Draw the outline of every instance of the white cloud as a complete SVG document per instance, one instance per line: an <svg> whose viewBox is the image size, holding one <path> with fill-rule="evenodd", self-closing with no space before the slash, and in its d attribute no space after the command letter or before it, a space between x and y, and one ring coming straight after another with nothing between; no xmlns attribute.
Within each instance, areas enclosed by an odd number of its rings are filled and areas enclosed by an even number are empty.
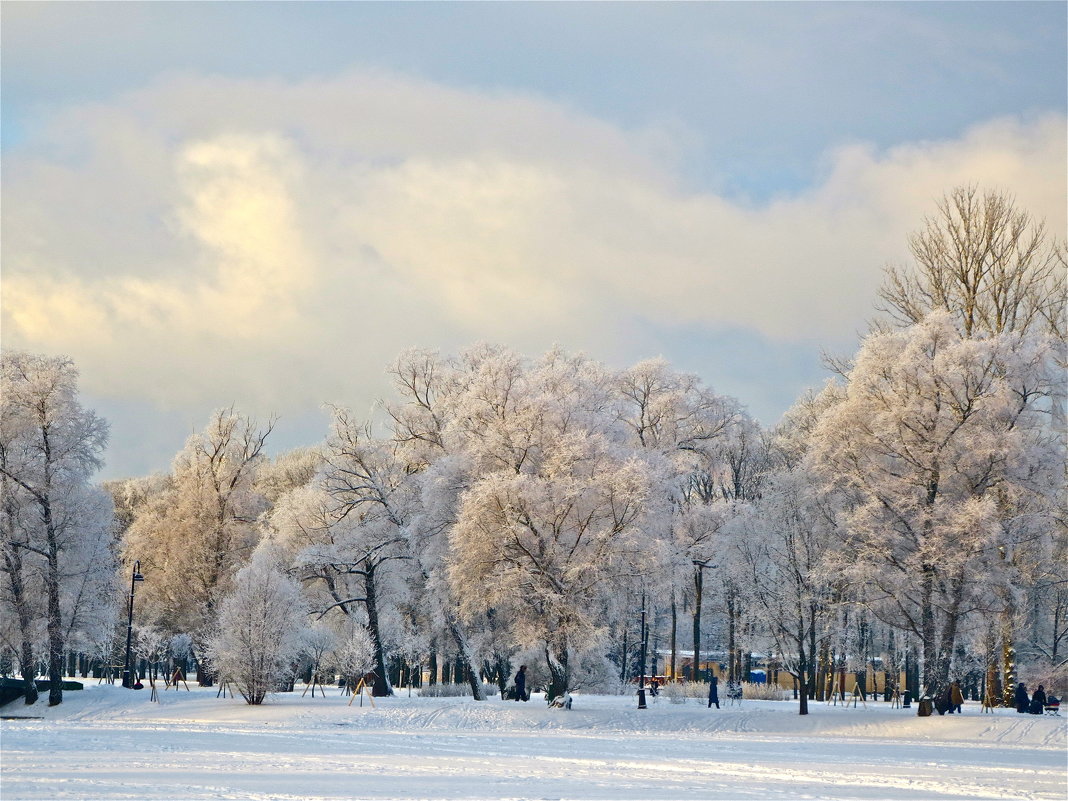
<svg viewBox="0 0 1068 801"><path fill-rule="evenodd" d="M968 180L1005 188L1064 235L1065 118L991 121L951 141L911 143L882 153L858 143L827 153L824 180L807 191L754 209L684 188L682 152L665 147L669 130L624 131L538 98L473 93L382 75L351 75L329 81L288 83L182 77L103 105L71 107L56 116L47 137L5 155L3 345L70 354L82 368L86 389L97 395L140 397L171 408L229 403L284 412L331 400L360 402L383 391L382 367L411 343L450 348L482 338L536 351L554 341L607 358L630 358L626 320L745 329L779 341L806 339L840 345L868 318L883 263L904 259L904 240L943 191Z"/></svg>

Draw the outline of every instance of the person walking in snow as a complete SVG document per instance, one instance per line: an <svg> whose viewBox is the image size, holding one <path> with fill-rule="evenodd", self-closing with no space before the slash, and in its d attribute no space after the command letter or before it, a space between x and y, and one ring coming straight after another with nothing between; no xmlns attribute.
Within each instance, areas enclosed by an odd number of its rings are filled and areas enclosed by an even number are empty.
<svg viewBox="0 0 1068 801"><path fill-rule="evenodd" d="M526 665L521 665L515 677L515 700L518 701L522 700L526 702L529 698L526 693Z"/></svg>
<svg viewBox="0 0 1068 801"><path fill-rule="evenodd" d="M1042 715L1047 701L1047 697L1043 685L1039 685L1031 698L1029 710L1031 714Z"/></svg>
<svg viewBox="0 0 1068 801"><path fill-rule="evenodd" d="M718 695L718 678L714 675L712 675L710 681L710 687L708 701L708 708L711 708L714 704L718 710L720 707Z"/></svg>
<svg viewBox="0 0 1068 801"><path fill-rule="evenodd" d="M950 692L950 699L951 703L950 708L950 714L955 713L962 713L963 695L959 682L955 681L951 683Z"/></svg>
<svg viewBox="0 0 1068 801"><path fill-rule="evenodd" d="M1025 684L1020 682L1015 691L1014 699L1017 711L1017 712L1022 714L1028 712L1029 704L1029 698Z"/></svg>

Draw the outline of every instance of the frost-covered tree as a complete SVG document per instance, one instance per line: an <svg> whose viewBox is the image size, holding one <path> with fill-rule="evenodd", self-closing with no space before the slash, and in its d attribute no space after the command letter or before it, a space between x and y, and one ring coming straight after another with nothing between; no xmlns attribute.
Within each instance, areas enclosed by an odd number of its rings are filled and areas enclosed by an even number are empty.
<svg viewBox="0 0 1068 801"><path fill-rule="evenodd" d="M713 393L697 376L676 371L662 359L644 361L618 374L615 383L617 414L631 445L662 465L673 503L666 509L672 520L666 524L673 533L674 564L669 574L674 578L670 586L672 672L675 668L679 600L690 600L692 612L693 665L701 663L706 570L715 563L724 544L719 534L732 514L732 501L756 492L756 483L765 468L754 457L758 451L766 454L758 429L735 399ZM723 571L725 604L729 619L731 653L734 653L737 596L727 571Z"/></svg>
<svg viewBox="0 0 1068 801"><path fill-rule="evenodd" d="M312 613L336 628L353 626L353 621L341 619L355 616L369 636L373 647L376 695L391 695L387 650L392 609L406 596L411 557L405 522L414 514L417 496L413 478L394 454L396 443L373 439L366 426L354 422L346 411L338 409L331 434L320 452L319 471L309 483L282 496L270 516L271 539L286 552L288 563L302 581Z"/></svg>
<svg viewBox="0 0 1068 801"><path fill-rule="evenodd" d="M2 528L4 582L0 599L6 612L0 619L5 650L17 658L24 683L24 698L28 705L37 702L38 692L34 680L36 673L35 642L43 637L44 614L38 614L45 606L40 569L36 570L32 559L27 563L23 558L36 530L35 515L27 502L27 498L5 474L0 473L0 488L2 492L2 505L0 521ZM4 452L0 450L0 459L4 459Z"/></svg>
<svg viewBox="0 0 1068 801"><path fill-rule="evenodd" d="M83 408L78 399L77 372L71 360L14 352L0 356L0 476L4 478L5 507L3 511L5 571L15 614L20 620L34 592L29 586L40 575L44 605L33 613L46 621L50 705L61 704L64 646L87 608L83 591L98 591L108 583L100 578L111 568L101 548L112 534L111 510L106 498L88 484L91 475L101 466L101 455L107 439L107 424L92 411Z"/></svg>
<svg viewBox="0 0 1068 801"><path fill-rule="evenodd" d="M261 535L257 520L266 509L266 501L255 485L258 469L265 460L263 448L273 424L262 426L231 408L216 412L203 432L192 436L176 458L171 479L140 505L124 539L124 559L130 563L139 558L146 579L140 599L145 615L170 632L191 634L198 661L203 655L199 650L217 618L221 598L229 592L234 575L248 560ZM201 682L211 683L211 671L205 659L198 674Z"/></svg>
<svg viewBox="0 0 1068 801"><path fill-rule="evenodd" d="M981 338L1004 332L1049 333L1058 339L1057 360L1062 371L1068 366L1068 347L1064 340L1066 329L1066 288L1068 245L1018 205L1009 191L982 188L975 184L956 187L941 198L933 215L924 219L924 227L909 237L912 265L889 267L880 294L880 309L899 325L919 323L931 311L946 311L964 336ZM1024 570L1016 587L1002 592L1003 610L999 620L991 616L987 641L1001 640L1006 702L1010 704L1017 644L1024 652L1041 653L1044 649L1034 638L1046 627L1043 610L1051 600L1056 618L1056 594L1049 594L1049 583ZM1068 406L1064 392L1057 390L1052 405L1054 425L1064 431ZM1020 639L1025 632L1016 626L1025 609L1030 622L1025 628L1031 632L1031 643Z"/></svg>
<svg viewBox="0 0 1068 801"><path fill-rule="evenodd" d="M324 462L323 449L319 447L298 448L280 454L273 459L262 462L256 470L254 489L263 496L267 504L272 506L286 493L309 484L318 473Z"/></svg>
<svg viewBox="0 0 1068 801"><path fill-rule="evenodd" d="M385 633L381 618L383 595L398 593L403 564L411 559L407 527L417 508L417 491L414 480L396 454L394 442L373 439L365 426L357 424L342 410L337 410L332 435L327 444L320 486L329 500L326 510L331 530L332 547L321 554L311 550L305 552L304 559L318 562L317 569L324 578L328 574L358 578L360 585L352 596L334 601L341 608L354 603L362 604L367 616L367 630L375 650L375 695L391 695L393 691L388 676Z"/></svg>
<svg viewBox="0 0 1068 801"><path fill-rule="evenodd" d="M338 640L337 635L331 628L320 621L312 624L303 631L302 638L301 651L310 663L310 669L313 698L315 691L315 684L320 681L320 672L327 664L326 656L337 646Z"/></svg>
<svg viewBox="0 0 1068 801"><path fill-rule="evenodd" d="M99 487L87 488L78 501L80 535L72 541L67 553L67 567L61 595L61 605L65 624L64 639L67 650L88 652L91 644L109 636L113 631L122 610L116 599L121 583L119 579L115 530L114 508L110 495Z"/></svg>
<svg viewBox="0 0 1068 801"><path fill-rule="evenodd" d="M784 470L776 475L765 493L735 521L737 532L734 543L743 563L746 596L751 598L774 642L779 664L796 679L799 694L799 714L808 714L809 691L815 677L817 638L825 627L832 604L836 567L828 556L840 545L834 510L827 508L827 501L800 470Z"/></svg>
<svg viewBox="0 0 1068 801"><path fill-rule="evenodd" d="M469 615L493 608L512 619L518 644L542 648L550 674L550 698L574 688L573 661L586 643L596 641L604 629L606 602L622 582L656 564L658 535L651 510L659 501L653 467L622 442L611 412L610 378L599 365L554 351L527 369L509 353L496 353L482 361L460 400L454 423L465 436L470 461L477 466L459 507L456 524L450 531L449 577L454 587L480 587L481 591L464 595L464 607Z"/></svg>
<svg viewBox="0 0 1068 801"><path fill-rule="evenodd" d="M419 510L406 526L410 550L416 562L428 619L452 641L475 700L485 700L485 694L478 672L475 648L468 628L478 619L489 620L491 615L462 617L461 611L474 587L458 586L446 575L452 546L449 537L458 517L462 496L482 472L503 469L500 460L522 464L525 446L521 438L509 442L511 434L492 422L508 420L512 391L522 374L521 359L504 349L481 345L455 358L444 358L428 351L412 350L402 355L392 367L394 382L402 401L387 407L397 454L420 487Z"/></svg>
<svg viewBox="0 0 1068 801"><path fill-rule="evenodd" d="M277 564L275 555L268 549L259 549L248 564L238 572L234 579L232 592L222 599L217 624L217 633L209 640L208 653L221 678L235 686L250 705L260 705L267 694L277 689L289 676L295 659L301 653L303 632L306 626L306 615L299 587Z"/></svg>
<svg viewBox="0 0 1068 801"><path fill-rule="evenodd" d="M360 680L376 663L375 647L366 627L359 622L352 614L341 617L335 617L333 627L336 632L334 644L329 654L330 663L346 681L348 687L355 688Z"/></svg>
<svg viewBox="0 0 1068 801"><path fill-rule="evenodd" d="M1054 366L1053 344L1046 337L1009 332L979 339L963 337L949 312L937 312L906 330L870 336L858 355L840 401L827 410L816 429L803 468L822 478L828 488L843 494L854 578L867 584L866 606L886 623L913 632L922 644L923 683L928 692L946 686L962 620L970 613L997 603L995 587L1011 579L1011 551L1048 531L1048 519L1063 489L1063 447L1059 436L1051 429L1049 399L1062 378Z"/></svg>

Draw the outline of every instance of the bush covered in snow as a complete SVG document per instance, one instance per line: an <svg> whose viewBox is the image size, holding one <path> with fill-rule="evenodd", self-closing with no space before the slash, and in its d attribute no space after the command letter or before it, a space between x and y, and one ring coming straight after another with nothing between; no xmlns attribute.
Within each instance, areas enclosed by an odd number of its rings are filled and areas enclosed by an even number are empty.
<svg viewBox="0 0 1068 801"><path fill-rule="evenodd" d="M743 698L747 700L788 700L792 693L774 684L762 683L742 682Z"/></svg>
<svg viewBox="0 0 1068 801"><path fill-rule="evenodd" d="M709 692L709 684L704 682L668 682L660 688L660 693L669 699L672 704L683 704L692 699L707 700Z"/></svg>
<svg viewBox="0 0 1068 801"><path fill-rule="evenodd" d="M472 697L472 690L469 684L465 683L458 684L450 683L441 683L433 685L426 685L419 690L420 697ZM498 690L495 684L483 683L483 689L487 696L497 695Z"/></svg>

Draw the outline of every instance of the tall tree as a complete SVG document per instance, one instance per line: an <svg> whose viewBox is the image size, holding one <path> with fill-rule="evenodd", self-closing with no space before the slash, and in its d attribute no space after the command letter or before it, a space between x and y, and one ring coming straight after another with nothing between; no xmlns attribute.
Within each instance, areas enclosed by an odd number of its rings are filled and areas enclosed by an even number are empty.
<svg viewBox="0 0 1068 801"><path fill-rule="evenodd" d="M826 508L826 500L799 470L783 470L774 477L767 492L740 517L733 543L744 563L746 595L753 599L774 642L779 664L796 679L799 692L799 714L808 715L809 690L815 671L815 640L825 626L831 605L833 566L828 557L840 542L833 511Z"/></svg>
<svg viewBox="0 0 1068 801"><path fill-rule="evenodd" d="M648 513L658 500L657 467L620 442L612 409L610 376L593 362L554 351L528 368L506 352L484 358L458 405L455 418L466 440L466 454L477 468L460 505L456 526L450 531L450 582L457 587L484 587L484 591L463 596L468 615L494 607L512 618L517 643L543 650L550 676L548 692L551 698L574 688L573 664L587 642L596 640L605 630L608 597L632 576L650 570L658 561L658 545L668 532L655 530L664 523Z"/></svg>
<svg viewBox="0 0 1068 801"><path fill-rule="evenodd" d="M214 626L222 597L229 593L234 575L248 561L261 535L257 520L266 508L266 500L255 484L258 469L265 460L262 449L274 425L270 421L264 426L230 408L216 412L203 432L192 436L176 458L171 480L140 507L124 541L124 556L128 564L139 558L146 579L142 597L146 613L168 632L191 634L198 661L205 655L200 652ZM211 672L206 658L201 661L200 680L211 682Z"/></svg>
<svg viewBox="0 0 1068 801"><path fill-rule="evenodd" d="M702 615L705 603L705 570L714 564L722 544L719 534L731 515L732 501L754 490L762 468L753 457L761 448L759 428L749 419L736 399L714 393L695 375L676 372L664 360L646 360L620 373L616 378L617 414L631 445L664 464L670 475L672 502L669 511L674 538L676 565L673 574L689 586L672 588L673 605L671 641L677 641L677 597L692 594L693 676L697 677L702 655ZM732 630L736 619L732 589L727 579L728 608Z"/></svg>
<svg viewBox="0 0 1068 801"><path fill-rule="evenodd" d="M881 307L898 325L916 324L933 311L947 312L963 336L979 338L1005 332L1050 333L1057 339L1056 357L1062 371L1068 366L1068 347L1065 315L1068 244L1050 233L1043 222L1035 219L1006 191L971 184L956 187L942 197L933 216L925 218L923 228L909 236L909 248L913 257L913 265L888 268L880 293ZM1002 595L1008 601L994 637L1003 640L1002 661L1006 666L1015 662L1016 632L1013 593L1005 591ZM1068 401L1063 388L1056 388L1051 404L1054 425L1063 432L1068 420ZM1042 585L1031 583L1029 594L1049 598ZM1036 600L1019 599L1026 605L1034 607Z"/></svg>
<svg viewBox="0 0 1068 801"><path fill-rule="evenodd" d="M1049 424L1049 395L1061 379L1054 367L1051 342L1045 337L1010 332L981 339L964 339L949 312L937 312L910 329L868 337L849 375L844 398L827 411L814 433L804 467L844 494L851 548L857 553L852 567L869 586L868 607L887 623L913 632L921 642L925 689L934 692L946 686L961 622L972 611L991 600L979 597L1011 564L1002 557L1022 540L1039 535L1061 491L1063 446Z"/></svg>
<svg viewBox="0 0 1068 801"><path fill-rule="evenodd" d="M31 555L44 561L43 577L48 641L49 705L61 704L64 646L71 622L69 610L65 617L62 600L71 576L84 575L90 567L77 561L79 556L96 549L80 547L85 538L99 535L102 524L107 532L110 525L105 508L101 521L100 496L89 487L89 478L100 466L107 435L107 424L92 411L83 408L78 399L77 372L71 360L23 353L5 353L0 360L0 472L7 482L5 490L23 495L22 502L34 511L23 518L23 535L5 541L5 552ZM10 580L23 569L13 560L4 558Z"/></svg>
<svg viewBox="0 0 1068 801"><path fill-rule="evenodd" d="M413 478L396 457L394 442L374 439L365 426L355 423L344 410L336 410L333 431L324 450L324 463L320 473L303 494L303 507L287 525L298 528L311 543L295 557L303 578L328 593L319 614L335 609L347 616L357 607L366 613L366 626L374 651L376 680L373 693L381 696L393 694L388 673L388 660L382 615L389 593L395 598L401 564L411 560L406 527L415 513L417 498Z"/></svg>
<svg viewBox="0 0 1068 801"><path fill-rule="evenodd" d="M5 473L0 473L0 489L2 500L0 523L3 540L2 544L4 581L2 600L5 609L9 611L0 618L3 628L3 640L6 648L16 654L23 679L25 701L29 706L37 702L39 694L35 683L36 663L34 645L39 636L38 625L43 618L38 612L45 607L39 580L40 571L33 570L33 564L24 560L23 555L28 553L37 527L28 496ZM0 451L0 459L6 460L6 451Z"/></svg>

